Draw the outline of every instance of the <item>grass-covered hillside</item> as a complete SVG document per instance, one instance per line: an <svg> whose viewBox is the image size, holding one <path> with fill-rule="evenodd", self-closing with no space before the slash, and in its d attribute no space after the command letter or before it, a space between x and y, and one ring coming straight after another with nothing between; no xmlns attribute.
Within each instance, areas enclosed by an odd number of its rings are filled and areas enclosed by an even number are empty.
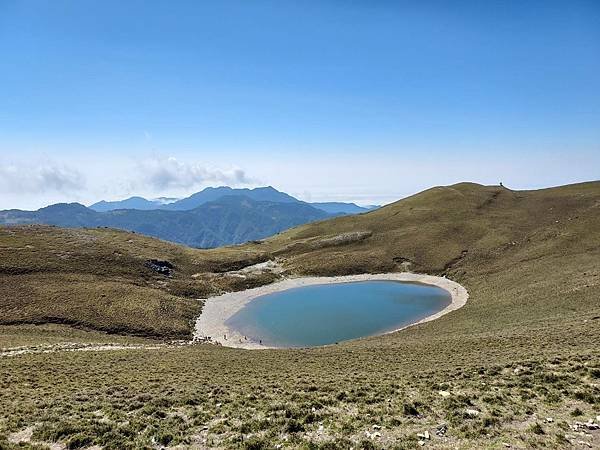
<svg viewBox="0 0 600 450"><path fill-rule="evenodd" d="M137 336L159 340L188 337L204 296L269 282L280 276L303 274L325 275L408 270L446 275L464 285L471 295L466 306L437 320L392 334L316 349L247 351L207 345L104 351L37 353L0 357L3 388L0 392L0 448L21 442L62 443L72 448L96 445L105 448L151 448L159 445L204 448L299 448L533 448L600 447L600 432L584 424L600 411L600 181L535 191L515 191L466 183L432 189L366 214L339 218L298 227L261 242L213 250L195 250L114 230L67 230L41 226L0 228L0 347L37 346L62 342L124 342L154 344ZM284 273L232 272L266 260L277 260ZM170 275L157 266L153 261L168 261Z"/></svg>
<svg viewBox="0 0 600 450"><path fill-rule="evenodd" d="M0 227L0 284L2 296L0 324L33 324L54 323L72 325L79 328L131 335L139 335L163 339L189 339L192 321L200 313L201 303L198 298L226 289L242 289L254 283L270 282L271 277L258 276L254 279L226 281L218 275L206 272L227 270L230 266L228 254L232 255L232 266L253 263L255 255L244 256L244 252L221 251L219 262L212 264L200 251L134 234L108 229L67 229L46 226ZM173 267L161 271L161 265L165 263Z"/></svg>

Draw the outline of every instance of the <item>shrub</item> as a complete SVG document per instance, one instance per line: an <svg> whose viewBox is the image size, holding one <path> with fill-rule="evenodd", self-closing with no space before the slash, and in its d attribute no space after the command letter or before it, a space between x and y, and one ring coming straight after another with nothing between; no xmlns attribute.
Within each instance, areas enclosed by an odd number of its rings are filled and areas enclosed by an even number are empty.
<svg viewBox="0 0 600 450"><path fill-rule="evenodd" d="M574 417L579 417L579 416L583 415L583 413L581 409L577 407L572 411L571 411L570 415Z"/></svg>
<svg viewBox="0 0 600 450"><path fill-rule="evenodd" d="M544 429L542 427L539 423L534 423L530 428L531 431L535 434L540 435L544 435L545 433Z"/></svg>
<svg viewBox="0 0 600 450"><path fill-rule="evenodd" d="M293 433L297 432L304 431L304 426L298 421L294 419L289 419L286 423L284 429L285 432Z"/></svg>
<svg viewBox="0 0 600 450"><path fill-rule="evenodd" d="M415 404L409 403L403 403L403 414L409 416L418 416L419 412Z"/></svg>
<svg viewBox="0 0 600 450"><path fill-rule="evenodd" d="M77 449L89 446L94 441L91 437L82 433L77 433L68 439L66 446L69 449Z"/></svg>
<svg viewBox="0 0 600 450"><path fill-rule="evenodd" d="M261 450L271 448L271 447L268 441L262 438L254 437L243 443L242 448L246 449L247 450Z"/></svg>

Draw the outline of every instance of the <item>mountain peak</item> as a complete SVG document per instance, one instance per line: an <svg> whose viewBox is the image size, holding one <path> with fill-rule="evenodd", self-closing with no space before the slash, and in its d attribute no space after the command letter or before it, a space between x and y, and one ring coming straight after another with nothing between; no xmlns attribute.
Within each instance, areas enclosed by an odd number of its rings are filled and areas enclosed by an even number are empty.
<svg viewBox="0 0 600 450"><path fill-rule="evenodd" d="M89 208L97 212L105 212L120 209L129 209L146 210L159 209L162 203L158 201L151 201L139 196L133 196L120 201L100 201L89 206Z"/></svg>
<svg viewBox="0 0 600 450"><path fill-rule="evenodd" d="M106 212L121 209L150 210L189 211L207 203L216 201L226 196L243 196L254 201L280 203L307 203L316 208L331 214L353 214L365 212L374 208L364 208L351 203L332 202L314 203L303 202L292 196L275 188L271 185L252 188L234 188L227 186L207 187L183 199L161 198L151 200L138 196L134 196L118 201L100 201L88 207L97 212Z"/></svg>
<svg viewBox="0 0 600 450"><path fill-rule="evenodd" d="M165 209L182 211L195 209L200 206L206 203L218 200L225 196L244 196L255 201L266 201L282 203L299 203L299 200L270 186L264 187L259 187L251 189L247 188L232 188L228 186L222 186L218 187L208 187L188 197L165 206Z"/></svg>
<svg viewBox="0 0 600 450"><path fill-rule="evenodd" d="M71 211L75 212L79 211L84 212L90 211L87 207L81 204L76 202L70 203L60 203L54 204L38 209L38 212L46 212L67 211Z"/></svg>

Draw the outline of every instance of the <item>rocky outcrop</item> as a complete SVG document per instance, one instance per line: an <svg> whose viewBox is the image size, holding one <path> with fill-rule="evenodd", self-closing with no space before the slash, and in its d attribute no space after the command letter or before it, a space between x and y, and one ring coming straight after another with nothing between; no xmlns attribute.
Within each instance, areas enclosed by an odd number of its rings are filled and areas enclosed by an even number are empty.
<svg viewBox="0 0 600 450"><path fill-rule="evenodd" d="M174 270L174 266L170 262L154 259L150 259L143 264L148 268L162 275L168 276L172 276Z"/></svg>

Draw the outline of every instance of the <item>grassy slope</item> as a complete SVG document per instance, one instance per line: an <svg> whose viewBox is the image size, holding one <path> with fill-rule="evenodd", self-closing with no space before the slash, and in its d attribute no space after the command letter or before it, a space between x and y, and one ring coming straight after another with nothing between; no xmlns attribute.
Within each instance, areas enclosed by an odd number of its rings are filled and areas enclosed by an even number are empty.
<svg viewBox="0 0 600 450"><path fill-rule="evenodd" d="M446 274L469 288L471 297L466 307L432 322L393 334L320 349L251 352L204 346L154 352L129 351L117 353L34 355L0 360L3 369L14 374L4 384L10 387L0 401L7 405L0 429L17 430L30 423L42 422L37 437L46 441L68 440L79 434L101 443L92 412L95 407L110 415L112 433L107 442L120 446L136 441L140 446L152 438L227 446L283 442L286 435L295 446L337 439L338 448L363 440L373 423L383 424L382 437L374 440L384 446L402 448L416 446L416 433L445 423L449 426L448 437L433 440L426 445L499 446L509 440L514 446L568 446L570 414L600 414L600 182L523 193L469 184L435 188L365 215L346 217L296 228L261 243L201 252L108 230L81 231L82 236L95 236L94 247L82 244L75 252L64 231L44 228L2 231L2 293L10 289L9 309L2 303L4 317L20 313L22 302L35 301L44 292L40 287L34 300L24 294L38 276L60 285L71 276L93 277L94 283L110 286L124 281L129 284L118 303L125 302L138 311L151 305L151 320L127 319L127 325L134 333L151 325L154 335L183 335L194 308L180 295L186 288L193 296L241 286L239 279L211 273L277 256L291 273L339 274L403 269L410 262L412 270ZM146 274L142 261L151 257L173 260L178 270L172 281ZM69 249L76 262L51 253L27 257L6 247L23 247L26 242L38 248L56 240L55 251ZM71 284L66 295L84 317L89 299L82 283ZM85 326L106 330L105 321L123 322L121 316L94 312ZM168 320L153 322L158 310L153 301L164 299L181 306L172 309ZM366 239L334 246L330 238L354 231L371 232ZM130 269L115 272L111 253L117 247ZM35 401L41 391L47 399L44 402L61 405L56 412ZM60 408L76 408L69 420L60 415ZM482 412L476 417L465 417L465 408L474 408ZM95 399L78 407L77 396ZM444 399L436 391L451 390L452 397ZM553 424L539 424L543 417L555 417ZM324 438L317 431L319 421L325 424ZM267 281L259 278L243 282L251 285ZM83 373L72 368L86 367L91 370ZM69 274L74 267L91 267ZM99 275L97 261L104 261ZM24 270L43 265L43 270Z"/></svg>
<svg viewBox="0 0 600 450"><path fill-rule="evenodd" d="M447 317L388 339L377 338L353 344L357 346L405 345L414 337L416 346L437 345L436 341L456 338L456 342L446 342L449 353L438 349L432 353L444 359L456 357L456 345L466 350L472 340L474 348L473 360L480 358L481 338L489 336L488 351L496 347L509 358L513 350L495 336L512 337L515 346L544 342L544 348L560 352L566 341L590 346L600 335L588 329L600 330L600 324L592 319L600 314L600 183L588 183L541 191L515 192L500 188L461 184L446 188L435 188L371 213L298 228L272 239L267 245L277 249L282 246L299 247L297 243L356 230L372 231L371 237L348 246L330 247L291 254L285 262L291 270L319 274L399 270L398 261L410 260L412 270L448 275L469 288L471 297L466 307ZM464 352L458 358L463 359L469 355Z"/></svg>
<svg viewBox="0 0 600 450"><path fill-rule="evenodd" d="M44 226L0 228L0 291L2 295L0 324L32 324L55 323L102 331L167 339L189 338L193 320L200 312L201 302L196 299L226 288L241 289L255 280L238 281L239 286L221 281L210 275L191 276L207 270L207 261L198 257L200 253L191 249L138 235L110 229L66 229ZM158 274L144 265L148 259L169 260L175 267L174 277L168 277ZM223 270L230 267L226 249L214 269ZM246 264L242 259L237 254L235 263Z"/></svg>

